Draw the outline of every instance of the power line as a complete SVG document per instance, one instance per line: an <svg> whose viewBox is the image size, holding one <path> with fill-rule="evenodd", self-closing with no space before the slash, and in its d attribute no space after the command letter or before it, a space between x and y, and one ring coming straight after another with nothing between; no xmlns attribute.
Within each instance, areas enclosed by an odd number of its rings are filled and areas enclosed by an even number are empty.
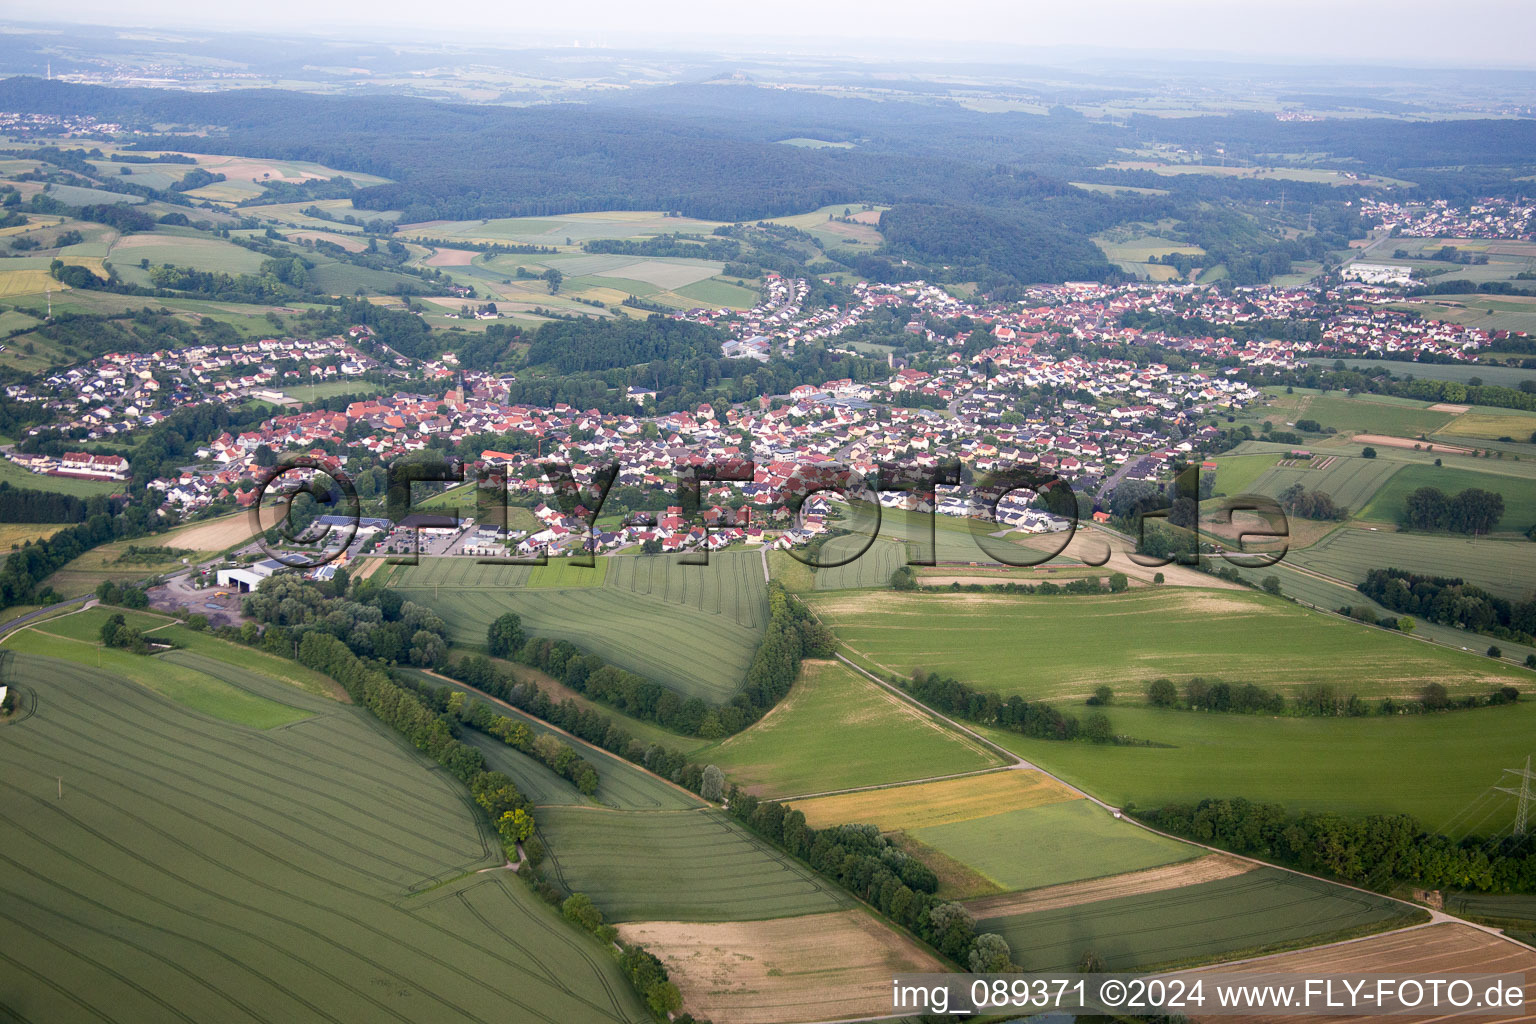
<svg viewBox="0 0 1536 1024"><path fill-rule="evenodd" d="M1520 776L1521 782L1519 788L1498 786L1493 788L1497 791L1518 796L1518 801L1515 826L1512 835L1524 836L1527 831L1529 805L1531 797L1531 780L1536 777L1531 768L1531 755L1528 755L1523 769L1503 769L1507 773L1512 773Z"/></svg>

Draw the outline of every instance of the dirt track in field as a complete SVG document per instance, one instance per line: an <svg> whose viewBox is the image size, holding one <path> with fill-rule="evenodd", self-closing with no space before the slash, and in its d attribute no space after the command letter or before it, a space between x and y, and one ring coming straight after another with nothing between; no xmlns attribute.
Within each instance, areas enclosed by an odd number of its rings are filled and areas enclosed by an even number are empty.
<svg viewBox="0 0 1536 1024"><path fill-rule="evenodd" d="M1120 897L1163 891L1221 879L1245 873L1255 867L1252 863L1213 853L1195 860L1080 882L1067 883L1024 892L985 897L966 902L967 909L978 919L1001 917L1022 913L1049 910Z"/></svg>

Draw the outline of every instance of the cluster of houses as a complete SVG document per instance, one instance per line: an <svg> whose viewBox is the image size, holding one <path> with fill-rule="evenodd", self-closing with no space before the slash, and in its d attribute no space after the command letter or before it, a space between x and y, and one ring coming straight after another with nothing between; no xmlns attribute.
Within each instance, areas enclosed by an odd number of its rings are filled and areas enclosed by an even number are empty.
<svg viewBox="0 0 1536 1024"><path fill-rule="evenodd" d="M1168 462L1193 452L1217 433L1200 421L1257 401L1260 392L1240 378L1245 367L1298 367L1318 356L1464 357L1498 340L1498 334L1394 312L1361 285L1320 297L1316 290L1263 287L1224 291L1192 284L1074 283L1030 288L1021 302L994 304L958 298L926 282L858 285L850 308L803 309L807 282L774 277L764 303L754 311L683 314L730 327L737 343L765 357L810 337L829 340L881 307L912 311L908 330L928 343L914 366L893 358L883 379L813 381L736 405L648 414L653 393L632 386L633 413L606 413L559 402L544 406L510 402L511 375L458 370L451 359L409 366L413 383L336 411L280 412L256 427L206 440L192 468L148 483L189 513L221 500L246 506L258 496L252 482L279 452L306 452L342 470L351 462L386 462L431 447L471 451L469 477L501 486L520 503L538 509L538 530L506 532L480 524L457 545L465 554L526 553L585 541L583 516L560 513L540 465L551 460L571 465L578 479L617 462L617 487L655 490L658 508L668 508L679 471L706 464L753 463L752 479L704 488L699 519L669 513L600 532L595 545L604 549L654 542L665 551L706 544L810 542L828 526L825 500L812 499L795 519L785 498L837 465L868 475L885 466L930 467L954 458L978 473L1020 465L1051 472L1090 494L1110 478L1155 478ZM353 375L376 365L355 350L350 336L302 343L288 339L151 354L107 356L36 386L59 404L63 424L80 424L83 411L106 407L116 418L97 427L144 426L176 404L213 397L231 401L299 379ZM1177 372L1162 363L1084 356L1072 342L1158 348L1182 354L1191 367ZM1038 532L1065 525L1024 501L1006 501L997 510L1001 527ZM117 479L127 460L81 454L40 469ZM1251 337L1243 326L1265 320L1315 320L1321 329L1307 340ZM1179 318L1200 322L1202 332L1129 327ZM939 514L974 514L964 502L934 500ZM141 393L157 396L155 410L139 408ZM503 440L492 449L474 443L486 434Z"/></svg>
<svg viewBox="0 0 1536 1024"><path fill-rule="evenodd" d="M101 480L124 481L130 477L130 465L126 457L119 455L98 455L76 452L57 457L19 453L11 455L11 460L29 471L49 475Z"/></svg>
<svg viewBox="0 0 1536 1024"><path fill-rule="evenodd" d="M1381 198L1361 202L1361 213L1380 220L1382 227L1402 237L1511 239L1530 240L1536 237L1536 200L1528 199L1483 198L1469 204L1455 205L1446 200L1437 200L1427 203L1404 203Z"/></svg>
<svg viewBox="0 0 1536 1024"><path fill-rule="evenodd" d="M35 383L7 385L5 396L15 402L40 404L54 414L51 426L83 431L86 439L95 440L156 424L176 409L213 400L231 402L252 398L287 403L283 388L359 376L378 364L355 348L350 339L337 337L313 340L286 338L222 345L203 345L141 353L110 353L76 367L50 374ZM350 331L354 339L372 332L365 326Z"/></svg>

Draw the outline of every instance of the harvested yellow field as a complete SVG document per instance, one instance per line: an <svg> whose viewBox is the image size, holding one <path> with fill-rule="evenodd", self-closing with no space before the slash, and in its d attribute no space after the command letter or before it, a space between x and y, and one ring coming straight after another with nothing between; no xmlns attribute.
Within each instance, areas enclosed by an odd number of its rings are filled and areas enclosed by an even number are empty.
<svg viewBox="0 0 1536 1024"><path fill-rule="evenodd" d="M255 533L247 512L239 512L231 515L193 524L167 534L164 540L166 546L205 552L221 551L236 544L254 539ZM270 518L269 527L280 518L281 508L263 506L263 522Z"/></svg>
<svg viewBox="0 0 1536 1024"><path fill-rule="evenodd" d="M1044 887L1020 893L1010 893L968 901L967 907L976 918L993 918L1054 909L1121 897L1175 889L1243 874L1255 867L1252 863L1230 856L1215 854L1189 861L1084 881Z"/></svg>
<svg viewBox="0 0 1536 1024"><path fill-rule="evenodd" d="M475 251L461 249L439 248L424 262L430 266L438 267L449 266L468 266L477 254Z"/></svg>
<svg viewBox="0 0 1536 1024"><path fill-rule="evenodd" d="M351 563L348 568L352 575L354 580L366 580L386 564L386 559L382 557L376 557L357 560Z"/></svg>
<svg viewBox="0 0 1536 1024"><path fill-rule="evenodd" d="M760 921L708 923L646 922L618 925L622 939L643 945L663 961L690 1012L720 1024L777 1024L889 1016L892 974L944 972L945 967L935 958L863 909Z"/></svg>
<svg viewBox="0 0 1536 1024"><path fill-rule="evenodd" d="M42 294L44 290L50 288L55 291L66 290L65 286L55 280L43 269L22 269L18 270L0 270L0 297L17 295Z"/></svg>
<svg viewBox="0 0 1536 1024"><path fill-rule="evenodd" d="M8 551L13 547L45 539L65 528L68 524L0 523L0 551Z"/></svg>
<svg viewBox="0 0 1536 1024"><path fill-rule="evenodd" d="M839 823L871 823L886 831L903 831L964 821L1014 810L1024 809L1080 798L1078 794L1048 776L1034 770L1007 770L981 775L797 801L792 806L806 815L808 824L817 828Z"/></svg>
<svg viewBox="0 0 1536 1024"><path fill-rule="evenodd" d="M1525 975L1525 1007L1536 1005L1536 952L1518 943L1460 923L1442 923L1290 953L1284 953L1201 971L1196 975L1215 979L1227 971L1293 973L1299 977L1328 973L1373 973L1437 977L1459 973ZM1296 1015L1256 1014L1244 1016L1192 1017L1196 1022L1207 1020L1224 1024L1264 1024L1296 1021ZM1513 1009L1502 1015L1485 1013L1472 1018L1487 1024L1506 1024L1536 1020L1528 1009ZM1392 1015L1389 1020L1403 1023L1453 1020L1442 1011L1428 1011L1413 1015ZM1368 1016L1328 1016L1330 1024L1377 1021L1384 1018Z"/></svg>

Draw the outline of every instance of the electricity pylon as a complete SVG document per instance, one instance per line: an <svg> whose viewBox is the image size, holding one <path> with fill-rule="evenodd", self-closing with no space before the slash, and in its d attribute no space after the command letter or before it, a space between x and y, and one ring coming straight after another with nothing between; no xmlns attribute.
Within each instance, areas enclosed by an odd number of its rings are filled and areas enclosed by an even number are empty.
<svg viewBox="0 0 1536 1024"><path fill-rule="evenodd" d="M1513 773L1520 776L1521 781L1518 789L1511 787L1494 787L1497 791L1517 796L1518 800L1514 835L1523 835L1527 833L1528 814L1531 795L1531 780L1536 777L1531 768L1531 756L1528 755L1523 769L1504 769L1508 773Z"/></svg>

